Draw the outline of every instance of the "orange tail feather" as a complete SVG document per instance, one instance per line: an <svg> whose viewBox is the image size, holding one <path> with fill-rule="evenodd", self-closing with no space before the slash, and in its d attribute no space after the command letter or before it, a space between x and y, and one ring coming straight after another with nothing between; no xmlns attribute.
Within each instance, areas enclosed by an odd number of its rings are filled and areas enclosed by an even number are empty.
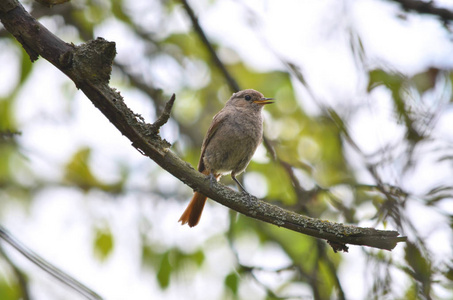
<svg viewBox="0 0 453 300"><path fill-rule="evenodd" d="M207 197L202 194L198 192L195 192L192 199L186 209L182 215L179 220L182 224L183 225L187 223L191 227L193 227L197 225L199 221L205 204L207 199Z"/></svg>

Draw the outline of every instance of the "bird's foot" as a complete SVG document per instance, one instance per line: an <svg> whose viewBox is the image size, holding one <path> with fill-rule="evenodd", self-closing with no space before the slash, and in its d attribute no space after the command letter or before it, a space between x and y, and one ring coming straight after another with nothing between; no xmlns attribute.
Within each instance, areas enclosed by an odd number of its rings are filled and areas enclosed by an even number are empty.
<svg viewBox="0 0 453 300"><path fill-rule="evenodd" d="M252 196L247 190L243 189L242 188L241 193L249 196Z"/></svg>
<svg viewBox="0 0 453 300"><path fill-rule="evenodd" d="M212 173L211 173L207 176L210 181L210 188L213 188L214 183L218 182L217 181L217 180L216 176Z"/></svg>

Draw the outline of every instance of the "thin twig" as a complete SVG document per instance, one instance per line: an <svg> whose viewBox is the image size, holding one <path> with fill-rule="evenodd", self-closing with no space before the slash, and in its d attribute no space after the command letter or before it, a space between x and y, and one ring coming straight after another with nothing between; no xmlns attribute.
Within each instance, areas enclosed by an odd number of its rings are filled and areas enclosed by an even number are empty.
<svg viewBox="0 0 453 300"><path fill-rule="evenodd" d="M387 0L400 4L403 9L409 11L414 11L421 14L427 14L439 17L441 19L444 21L453 21L453 12L447 9L434 6L434 1L429 1L407 0Z"/></svg>
<svg viewBox="0 0 453 300"><path fill-rule="evenodd" d="M151 127L154 133L158 133L160 128L166 123L170 117L171 112L175 99L175 94L173 93L169 101L167 102L163 111L156 121L151 125Z"/></svg>
<svg viewBox="0 0 453 300"><path fill-rule="evenodd" d="M229 72L223 63L218 56L212 45L208 39L204 31L199 24L198 19L195 14L191 7L186 0L181 0L182 3L192 23L193 27L203 43L210 54L214 62L221 72L225 78L230 88L234 93L241 90L239 85L233 77Z"/></svg>

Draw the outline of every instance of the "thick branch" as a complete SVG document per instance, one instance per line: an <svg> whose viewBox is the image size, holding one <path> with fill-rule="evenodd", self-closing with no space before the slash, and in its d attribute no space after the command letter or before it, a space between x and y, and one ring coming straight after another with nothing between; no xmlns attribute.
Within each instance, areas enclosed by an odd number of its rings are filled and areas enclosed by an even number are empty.
<svg viewBox="0 0 453 300"><path fill-rule="evenodd" d="M214 200L232 209L250 217L315 237L327 240L337 250L347 250L346 244L362 245L389 250L393 249L398 242L405 241L406 237L399 237L399 232L363 228L311 218L291 212L248 195L236 192L219 183L213 183L189 164L178 157L169 149L170 144L161 138L154 128L163 122L158 121L154 126L145 123L142 118L135 114L127 107L119 93L108 86L109 77L106 73L110 68L115 52L113 43L98 39L78 47L73 46L65 43L46 30L24 10L18 3L15 8L0 12L0 18L10 32L26 47L47 59L71 78L74 82L101 111L120 132L128 138L141 153L151 158L164 169L195 190L199 191ZM100 76L91 67L92 63L100 70ZM171 103L166 110L169 114ZM46 41L53 41L48 45Z"/></svg>

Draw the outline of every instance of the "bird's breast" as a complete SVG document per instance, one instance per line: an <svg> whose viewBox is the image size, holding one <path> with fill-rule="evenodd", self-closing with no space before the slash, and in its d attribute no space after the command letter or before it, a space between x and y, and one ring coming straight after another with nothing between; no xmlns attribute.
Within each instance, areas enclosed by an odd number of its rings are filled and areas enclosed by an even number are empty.
<svg viewBox="0 0 453 300"><path fill-rule="evenodd" d="M209 170L214 170L218 173L227 173L237 169L236 173L243 171L250 161L256 149L261 142L263 131L261 116L253 118L247 115L239 117L237 115L227 121L217 130L207 146L204 155L204 163Z"/></svg>

